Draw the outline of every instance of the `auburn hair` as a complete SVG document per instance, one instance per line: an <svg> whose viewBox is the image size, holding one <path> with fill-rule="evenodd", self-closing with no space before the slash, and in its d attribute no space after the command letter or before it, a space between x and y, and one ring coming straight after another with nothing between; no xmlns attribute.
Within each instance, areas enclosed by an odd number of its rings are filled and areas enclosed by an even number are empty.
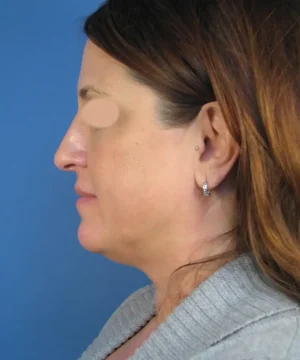
<svg viewBox="0 0 300 360"><path fill-rule="evenodd" d="M290 297L300 301L300 88L300 2L296 0L276 0L270 1L248 0L151 0L109 0L87 18L84 27L85 33L91 41L128 68L128 72L138 81L154 90L161 98L161 120L167 125L177 127L186 126L194 120L204 104L213 101L218 101L229 130L240 146L240 155L234 171L238 223L235 232L237 252L252 251L260 267L279 289ZM213 257L201 262L217 260Z"/></svg>

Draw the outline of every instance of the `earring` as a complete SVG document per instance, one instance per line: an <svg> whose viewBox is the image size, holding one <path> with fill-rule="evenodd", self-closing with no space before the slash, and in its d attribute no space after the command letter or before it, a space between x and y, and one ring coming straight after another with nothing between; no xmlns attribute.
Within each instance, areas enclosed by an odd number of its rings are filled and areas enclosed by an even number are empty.
<svg viewBox="0 0 300 360"><path fill-rule="evenodd" d="M209 190L207 181L206 180L203 184L203 194L205 197L209 197L211 195L211 191ZM200 149L199 146L196 146L195 149L197 151Z"/></svg>
<svg viewBox="0 0 300 360"><path fill-rule="evenodd" d="M205 197L209 197L211 195L211 191L209 190L207 181L205 181L203 185L203 194Z"/></svg>

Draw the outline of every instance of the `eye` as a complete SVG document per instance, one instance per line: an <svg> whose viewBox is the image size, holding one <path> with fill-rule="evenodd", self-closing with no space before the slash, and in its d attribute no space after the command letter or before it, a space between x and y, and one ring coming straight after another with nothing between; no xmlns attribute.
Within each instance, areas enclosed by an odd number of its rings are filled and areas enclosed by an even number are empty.
<svg viewBox="0 0 300 360"><path fill-rule="evenodd" d="M96 129L102 129L110 127L118 120L120 112L118 105L114 102L110 100L106 99L94 99L90 101L82 108L81 115L82 120L90 127Z"/></svg>

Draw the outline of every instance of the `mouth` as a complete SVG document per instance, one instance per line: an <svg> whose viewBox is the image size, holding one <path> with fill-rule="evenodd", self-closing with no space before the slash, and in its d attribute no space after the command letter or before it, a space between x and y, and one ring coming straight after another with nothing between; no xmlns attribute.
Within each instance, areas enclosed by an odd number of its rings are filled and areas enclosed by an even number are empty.
<svg viewBox="0 0 300 360"><path fill-rule="evenodd" d="M86 204L88 204L97 199L95 195L90 193L83 190L79 187L76 184L75 187L75 191L79 197L79 198L76 203L76 206L80 206Z"/></svg>
<svg viewBox="0 0 300 360"><path fill-rule="evenodd" d="M78 195L81 197L95 197L95 195L91 193L85 191L80 188L79 186L75 185L75 191L77 194Z"/></svg>
<svg viewBox="0 0 300 360"><path fill-rule="evenodd" d="M77 206L87 205L95 201L96 200L97 200L96 196L81 196L76 202L76 206L79 207Z"/></svg>

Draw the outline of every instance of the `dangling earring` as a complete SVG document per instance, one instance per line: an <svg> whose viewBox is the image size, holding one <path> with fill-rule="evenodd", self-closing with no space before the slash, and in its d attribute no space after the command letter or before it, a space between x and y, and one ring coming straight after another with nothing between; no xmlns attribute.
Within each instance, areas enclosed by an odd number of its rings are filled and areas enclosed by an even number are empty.
<svg viewBox="0 0 300 360"><path fill-rule="evenodd" d="M207 181L205 181L203 185L203 194L205 197L209 197L211 195L211 191L209 190Z"/></svg>

